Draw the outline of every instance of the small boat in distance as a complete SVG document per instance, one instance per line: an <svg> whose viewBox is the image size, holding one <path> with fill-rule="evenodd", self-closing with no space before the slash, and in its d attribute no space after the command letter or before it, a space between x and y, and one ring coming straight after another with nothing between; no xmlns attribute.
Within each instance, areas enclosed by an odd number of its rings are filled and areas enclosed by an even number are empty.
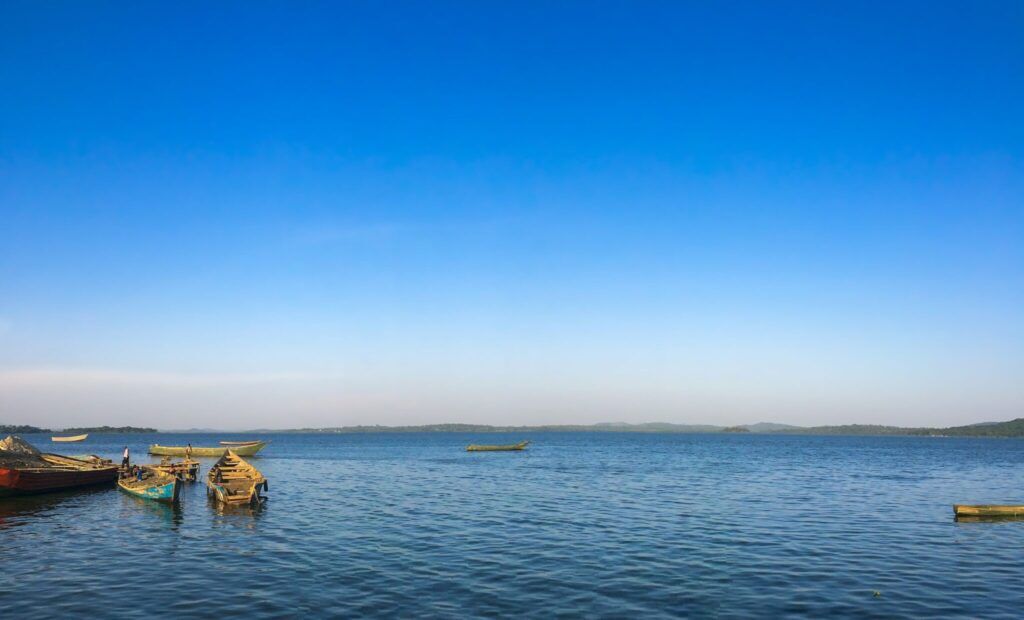
<svg viewBox="0 0 1024 620"><path fill-rule="evenodd" d="M955 517L1024 517L1024 505L963 505L955 504L953 507Z"/></svg>
<svg viewBox="0 0 1024 620"><path fill-rule="evenodd" d="M74 436L62 437L54 436L50 437L52 442L60 442L64 443L73 442L79 442L83 441L88 438L88 433Z"/></svg>
<svg viewBox="0 0 1024 620"><path fill-rule="evenodd" d="M520 451L525 449L530 442L528 441L523 441L516 444L502 445L483 445L471 444L467 446L466 451L472 452L483 451Z"/></svg>
<svg viewBox="0 0 1024 620"><path fill-rule="evenodd" d="M252 456L256 454L265 447L268 441L259 441L231 448L227 446L213 447L191 447L191 456L210 457L220 457L225 455L229 450L233 450L238 456ZM189 456L189 448L178 446L162 446L154 444L149 447L149 454L160 456Z"/></svg>
<svg viewBox="0 0 1024 620"><path fill-rule="evenodd" d="M267 481L263 474L250 464L241 458L233 451L229 451L208 471L208 496L224 504L235 506L248 505L257 506L265 499L260 494L260 490L266 491L268 487Z"/></svg>
<svg viewBox="0 0 1024 620"><path fill-rule="evenodd" d="M169 503L177 503L179 500L181 481L177 476L144 466L140 471L141 478L129 475L118 479L117 484L120 489L136 497Z"/></svg>

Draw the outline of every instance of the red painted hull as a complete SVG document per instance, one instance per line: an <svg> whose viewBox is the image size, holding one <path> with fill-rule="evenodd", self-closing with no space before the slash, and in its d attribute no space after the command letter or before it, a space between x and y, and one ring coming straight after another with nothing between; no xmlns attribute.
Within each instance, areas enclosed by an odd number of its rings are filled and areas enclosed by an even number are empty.
<svg viewBox="0 0 1024 620"><path fill-rule="evenodd" d="M0 496L36 494L107 483L112 483L117 479L118 469L113 467L87 470L83 471L65 470L29 470L0 468Z"/></svg>

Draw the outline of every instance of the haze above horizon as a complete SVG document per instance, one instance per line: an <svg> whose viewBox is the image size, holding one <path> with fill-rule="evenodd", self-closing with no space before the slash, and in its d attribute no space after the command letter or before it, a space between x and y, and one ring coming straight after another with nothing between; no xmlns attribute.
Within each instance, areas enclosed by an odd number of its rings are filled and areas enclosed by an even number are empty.
<svg viewBox="0 0 1024 620"><path fill-rule="evenodd" d="M223 428L278 428L429 424L444 421L500 425L587 424L604 421L731 425L771 419L802 426L854 423L937 427L1022 417L1024 390L1024 4L1005 2L909 2L815 6L793 2L690 6L680 3L435 3L262 5L25 3L0 5L0 400L0 423L60 428L87 425Z"/></svg>

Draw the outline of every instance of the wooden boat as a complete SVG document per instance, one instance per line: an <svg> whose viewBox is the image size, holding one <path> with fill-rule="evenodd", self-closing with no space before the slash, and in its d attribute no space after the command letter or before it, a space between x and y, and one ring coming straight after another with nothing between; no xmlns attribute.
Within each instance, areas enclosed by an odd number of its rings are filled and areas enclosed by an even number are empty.
<svg viewBox="0 0 1024 620"><path fill-rule="evenodd" d="M238 446L243 446L255 444L261 442L258 440L253 440L251 441L220 441L219 444L223 446L227 446L231 447Z"/></svg>
<svg viewBox="0 0 1024 620"><path fill-rule="evenodd" d="M83 455L73 455L68 458L72 458L94 464L106 465L110 465L114 462L110 459L106 459L94 454L85 454Z"/></svg>
<svg viewBox="0 0 1024 620"><path fill-rule="evenodd" d="M191 456L210 457L223 457L229 450L233 450L238 456L252 456L256 454L266 446L267 441L259 441L254 443L233 447L224 446L216 447L191 447ZM161 456L189 456L188 447L182 447L162 446L154 444L149 447L149 454Z"/></svg>
<svg viewBox="0 0 1024 620"><path fill-rule="evenodd" d="M955 504L953 507L955 517L1024 517L1024 505L963 505Z"/></svg>
<svg viewBox="0 0 1024 620"><path fill-rule="evenodd" d="M212 497L219 502L229 505L259 505L263 499L260 494L261 489L266 492L268 486L266 478L253 466L241 458L233 451L229 450L208 472L208 496Z"/></svg>
<svg viewBox="0 0 1024 620"><path fill-rule="evenodd" d="M0 459L0 497L8 496L44 493L94 485L109 484L116 480L119 468L109 463L96 463L54 454L39 454L37 463L33 466L20 466L4 465Z"/></svg>
<svg viewBox="0 0 1024 620"><path fill-rule="evenodd" d="M79 435L64 437L52 436L51 439L52 442L79 442L83 441L88 438L88 433Z"/></svg>
<svg viewBox="0 0 1024 620"><path fill-rule="evenodd" d="M501 445L483 445L471 444L467 446L466 450L471 452L484 451L520 451L525 449L530 442L528 441L523 441L517 444Z"/></svg>
<svg viewBox="0 0 1024 620"><path fill-rule="evenodd" d="M144 466L141 470L141 479L130 475L118 479L117 484L122 491L141 498L170 503L175 503L179 501L181 480L176 476Z"/></svg>
<svg viewBox="0 0 1024 620"><path fill-rule="evenodd" d="M148 465L147 467L167 474L174 475L180 478L184 481L193 482L197 481L200 466L199 462L188 458L182 461L176 462L171 461L169 457L164 457L159 464Z"/></svg>

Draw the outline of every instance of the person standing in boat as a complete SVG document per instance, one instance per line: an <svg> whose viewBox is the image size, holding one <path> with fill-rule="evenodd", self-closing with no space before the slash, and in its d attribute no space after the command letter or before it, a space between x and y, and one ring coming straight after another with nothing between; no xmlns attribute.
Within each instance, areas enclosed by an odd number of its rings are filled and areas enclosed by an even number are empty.
<svg viewBox="0 0 1024 620"><path fill-rule="evenodd" d="M127 469L130 465L130 452L128 446L125 446L123 451L122 468Z"/></svg>
<svg viewBox="0 0 1024 620"><path fill-rule="evenodd" d="M190 442L189 442L186 447L185 454L186 452L186 459L190 461L192 454L192 447Z"/></svg>

